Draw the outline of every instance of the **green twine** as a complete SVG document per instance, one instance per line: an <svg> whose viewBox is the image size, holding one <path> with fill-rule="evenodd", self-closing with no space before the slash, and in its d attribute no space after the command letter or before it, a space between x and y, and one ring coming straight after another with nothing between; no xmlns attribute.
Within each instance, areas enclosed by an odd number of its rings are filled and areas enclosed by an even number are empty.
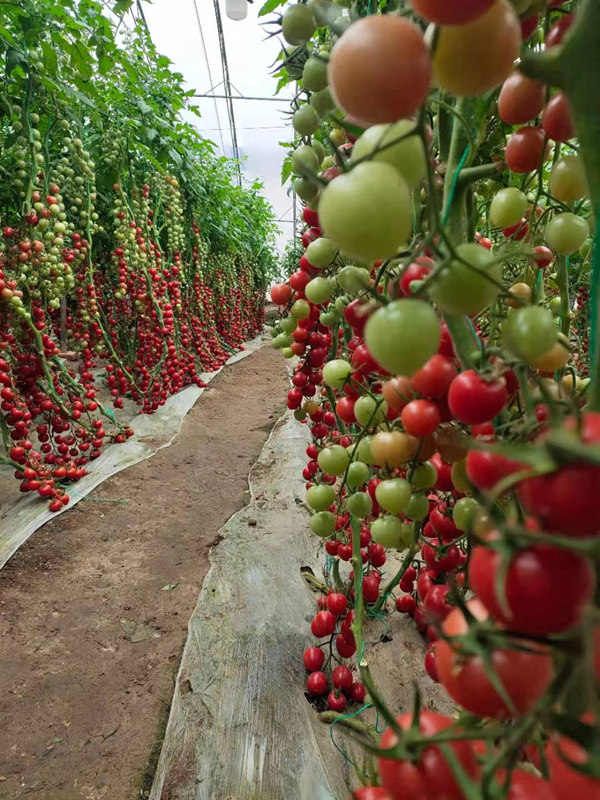
<svg viewBox="0 0 600 800"><path fill-rule="evenodd" d="M600 249L598 245L600 233L600 219L597 224L596 232L593 250L592 267L592 271L589 302L591 303L590 318L590 374L592 385L595 385L595 380L598 378L597 373L599 367L598 362L598 306L600 302Z"/></svg>
<svg viewBox="0 0 600 800"><path fill-rule="evenodd" d="M337 743L333 735L333 728L338 722L358 716L364 712L368 708L372 707L372 704L367 704L358 710L350 714L344 715L339 717L334 720L330 727L330 737L334 746L343 757L347 761L356 769L359 769L353 760Z"/></svg>
<svg viewBox="0 0 600 800"><path fill-rule="evenodd" d="M444 211L442 223L444 225L446 224L447 220L456 190L460 173L466 162L470 149L470 144L467 145L455 172L450 190L446 207Z"/></svg>

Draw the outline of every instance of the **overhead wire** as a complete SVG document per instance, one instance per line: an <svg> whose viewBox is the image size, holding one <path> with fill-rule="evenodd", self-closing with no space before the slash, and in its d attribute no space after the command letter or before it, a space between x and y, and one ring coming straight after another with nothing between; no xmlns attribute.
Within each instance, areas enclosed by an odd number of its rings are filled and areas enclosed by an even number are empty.
<svg viewBox="0 0 600 800"><path fill-rule="evenodd" d="M213 0L217 29L225 90L229 97L226 99L230 128L233 152L233 156L236 162L238 176L238 183L241 187L242 179L239 149L238 144L234 110L231 95L232 87L229 74L229 70L225 42L221 14L218 0ZM193 1L197 8L196 0Z"/></svg>
<svg viewBox="0 0 600 800"><path fill-rule="evenodd" d="M199 32L209 81L211 88L214 84L209 59L198 7L197 0L192 0L195 12L196 19ZM214 105L221 145L224 154L225 152L225 147L218 106L217 99L213 98Z"/></svg>

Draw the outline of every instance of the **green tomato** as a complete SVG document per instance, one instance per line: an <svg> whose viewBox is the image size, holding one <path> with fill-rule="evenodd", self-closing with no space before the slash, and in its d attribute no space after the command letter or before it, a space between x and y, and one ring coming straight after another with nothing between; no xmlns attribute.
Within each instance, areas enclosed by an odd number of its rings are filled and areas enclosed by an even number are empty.
<svg viewBox="0 0 600 800"><path fill-rule="evenodd" d="M354 408L354 412L357 422L362 426L368 425L372 427L383 421L386 417L387 411L387 403L384 401L379 401L379 405L376 399L368 395L363 395L357 399Z"/></svg>
<svg viewBox="0 0 600 800"><path fill-rule="evenodd" d="M293 116L292 121L293 126L297 133L303 136L310 136L315 133L319 126L319 117L316 110L311 105L305 104L296 110Z"/></svg>
<svg viewBox="0 0 600 800"><path fill-rule="evenodd" d="M298 45L305 44L312 36L316 30L317 24L311 9L305 5L299 4L288 6L282 17L282 34L286 42L292 45Z"/></svg>
<svg viewBox="0 0 600 800"><path fill-rule="evenodd" d="M325 474L339 476L344 474L350 461L349 455L344 447L340 445L332 445L322 449L319 453L317 459L318 464Z"/></svg>
<svg viewBox="0 0 600 800"><path fill-rule="evenodd" d="M279 325L283 332L289 334L293 333L297 329L298 321L292 317L286 317L280 321Z"/></svg>
<svg viewBox="0 0 600 800"><path fill-rule="evenodd" d="M308 175L314 175L319 171L320 163L318 156L313 147L306 145L301 145L292 153L292 167L294 174L301 176Z"/></svg>
<svg viewBox="0 0 600 800"><path fill-rule="evenodd" d="M313 533L322 538L327 538L331 536L335 529L335 515L328 511L322 511L313 515L310 520L310 527Z"/></svg>
<svg viewBox="0 0 600 800"><path fill-rule="evenodd" d="M360 461L353 461L348 468L346 481L348 486L353 489L363 485L370 479L370 470L368 465Z"/></svg>
<svg viewBox="0 0 600 800"><path fill-rule="evenodd" d="M332 283L329 279L322 277L316 277L307 284L305 291L306 298L311 302L317 305L322 305L328 301L330 297L333 288Z"/></svg>
<svg viewBox="0 0 600 800"><path fill-rule="evenodd" d="M356 454L358 459L370 465L374 465L374 460L371 448L371 444L372 436L366 436L361 439L356 448Z"/></svg>
<svg viewBox="0 0 600 800"><path fill-rule="evenodd" d="M282 354L285 359L289 359L293 358L295 354L291 348L292 347L283 347L281 351Z"/></svg>
<svg viewBox="0 0 600 800"><path fill-rule="evenodd" d="M317 92L326 88L328 83L327 75L328 59L320 55L318 56L310 56L305 63L303 70L302 81L305 89L311 92Z"/></svg>
<svg viewBox="0 0 600 800"><path fill-rule="evenodd" d="M351 364L347 361L343 359L335 359L326 363L323 368L323 380L326 385L335 389L342 389L346 383L353 370Z"/></svg>
<svg viewBox="0 0 600 800"><path fill-rule="evenodd" d="M404 512L406 517L415 521L423 521L429 512L429 504L426 496L421 494L413 494Z"/></svg>
<svg viewBox="0 0 600 800"><path fill-rule="evenodd" d="M322 312L320 315L319 320L321 324L327 327L333 327L337 323L339 319L335 313L330 311L328 312Z"/></svg>
<svg viewBox="0 0 600 800"><path fill-rule="evenodd" d="M313 94L310 99L310 105L313 107L320 118L324 117L332 111L335 107L335 102L333 97L329 88L324 88L324 89Z"/></svg>
<svg viewBox="0 0 600 800"><path fill-rule="evenodd" d="M307 490L306 499L309 506L316 511L326 511L333 503L335 499L335 492L333 488L327 484L313 485Z"/></svg>
<svg viewBox="0 0 600 800"><path fill-rule="evenodd" d="M429 290L429 296L443 312L459 315L476 315L489 306L497 297L501 288L502 274L501 264L495 262L494 256L486 248L474 243L460 244L455 250L463 261L453 260L438 273Z"/></svg>
<svg viewBox="0 0 600 800"><path fill-rule="evenodd" d="M316 153L320 166L326 154L325 148L322 143L318 139L314 138L311 145L313 150Z"/></svg>
<svg viewBox="0 0 600 800"><path fill-rule="evenodd" d="M354 144L352 155L352 162L371 157L375 161L387 163L397 169L410 188L414 188L420 184L426 175L427 167L426 156L422 141L418 135L406 136L406 134L415 129L415 123L409 120L401 120L390 124L373 125L366 130Z"/></svg>
<svg viewBox="0 0 600 800"><path fill-rule="evenodd" d="M393 514L397 514L404 511L408 505L411 498L412 489L410 484L407 480L400 478L392 478L394 479L383 480L376 488L375 495L378 503L384 510Z"/></svg>
<svg viewBox="0 0 600 800"><path fill-rule="evenodd" d="M589 235L589 229L585 220L569 212L556 215L549 223L546 228L545 235L546 243L551 249L560 254L572 254L580 248Z"/></svg>
<svg viewBox="0 0 600 800"><path fill-rule="evenodd" d="M336 276L338 284L342 290L352 295L355 295L367 288L370 284L370 275L368 270L353 265L349 265L340 269Z"/></svg>
<svg viewBox="0 0 600 800"><path fill-rule="evenodd" d="M440 323L434 310L428 303L414 299L400 299L392 302L377 311L369 318L365 330L365 342L374 359L394 375L398 374L410 377L421 368L438 349L440 338Z"/></svg>
<svg viewBox="0 0 600 800"><path fill-rule="evenodd" d="M330 266L337 254L337 249L333 243L326 237L320 237L309 244L306 250L306 255L311 265L317 268L322 269Z"/></svg>
<svg viewBox="0 0 600 800"><path fill-rule="evenodd" d="M308 302L304 300L300 299L295 301L290 310L292 317L298 320L307 318L310 314L310 306Z"/></svg>
<svg viewBox="0 0 600 800"><path fill-rule="evenodd" d="M528 205L527 196L517 188L512 187L503 189L497 192L492 200L490 208L490 220L493 226L503 228L509 227L516 224L522 219L526 212Z"/></svg>
<svg viewBox="0 0 600 800"><path fill-rule="evenodd" d="M413 472L410 482L413 487L420 490L428 489L434 486L438 478L438 474L436 468L431 462L427 461L419 465Z"/></svg>
<svg viewBox="0 0 600 800"><path fill-rule="evenodd" d="M470 528L476 512L479 506L476 500L470 497L463 497L457 501L453 509L453 520L457 528L462 531L468 531Z"/></svg>
<svg viewBox="0 0 600 800"><path fill-rule="evenodd" d="M353 515L359 518L365 518L371 513L372 507L372 501L370 495L366 492L357 492L357 493L350 495L346 498L345 505L346 509Z"/></svg>
<svg viewBox="0 0 600 800"><path fill-rule="evenodd" d="M591 238L587 238L583 243L579 249L579 254L584 261L589 255L592 249L593 245L593 241Z"/></svg>
<svg viewBox="0 0 600 800"><path fill-rule="evenodd" d="M307 418L307 414L305 410L301 408L294 410L293 414L295 419L300 422L302 422Z"/></svg>
<svg viewBox="0 0 600 800"><path fill-rule="evenodd" d="M407 239L411 231L412 223L411 196L408 186L397 170L388 164L375 162L366 162L358 165L333 180L323 189L319 206L319 220L324 233L339 248L356 257L370 262L392 256Z"/></svg>
<svg viewBox="0 0 600 800"><path fill-rule="evenodd" d="M315 200L319 194L319 188L317 184L305 178L299 178L293 182L293 187L294 191L299 198L305 202L311 202Z"/></svg>
<svg viewBox="0 0 600 800"><path fill-rule="evenodd" d="M292 342L291 336L289 334L281 333L276 336L273 341L272 345L275 349L279 349L286 348L291 346Z"/></svg>
<svg viewBox="0 0 600 800"><path fill-rule="evenodd" d="M371 536L373 541L386 547L401 549L405 547L403 540L403 524L396 516L386 515L375 520L371 523L370 530Z"/></svg>
<svg viewBox="0 0 600 800"><path fill-rule="evenodd" d="M565 155L553 166L549 181L550 192L557 201L564 203L571 203L585 197L590 193L584 163L578 155Z"/></svg>
<svg viewBox="0 0 600 800"><path fill-rule="evenodd" d="M530 363L541 357L545 353L556 343L558 331L551 311L541 306L530 306L513 310L504 322L502 328L503 341L508 350L518 357Z"/></svg>
<svg viewBox="0 0 600 800"><path fill-rule="evenodd" d="M414 543L415 545L417 537L412 525L411 523L403 523L402 537L402 541L405 548L410 548Z"/></svg>

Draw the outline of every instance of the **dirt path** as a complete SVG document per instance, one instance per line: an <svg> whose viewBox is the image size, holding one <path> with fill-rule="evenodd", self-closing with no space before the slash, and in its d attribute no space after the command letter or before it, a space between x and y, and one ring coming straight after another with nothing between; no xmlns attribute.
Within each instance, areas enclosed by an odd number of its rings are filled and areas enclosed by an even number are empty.
<svg viewBox="0 0 600 800"><path fill-rule="evenodd" d="M173 681L187 633L187 624L208 568L207 553L226 519L246 503L247 475L281 409L287 380L281 355L267 346L225 370L214 381L187 418L173 446L106 482L86 501L37 532L0 573L0 800L27 797L43 800L132 800L146 795L172 697Z"/></svg>

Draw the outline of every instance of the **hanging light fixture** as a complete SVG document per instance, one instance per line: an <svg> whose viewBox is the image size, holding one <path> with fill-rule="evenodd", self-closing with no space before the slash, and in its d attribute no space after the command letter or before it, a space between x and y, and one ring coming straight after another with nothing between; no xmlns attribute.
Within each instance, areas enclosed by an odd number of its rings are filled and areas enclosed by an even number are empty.
<svg viewBox="0 0 600 800"><path fill-rule="evenodd" d="M248 4L247 0L226 0L226 14L228 18L237 21L245 19L248 13Z"/></svg>

